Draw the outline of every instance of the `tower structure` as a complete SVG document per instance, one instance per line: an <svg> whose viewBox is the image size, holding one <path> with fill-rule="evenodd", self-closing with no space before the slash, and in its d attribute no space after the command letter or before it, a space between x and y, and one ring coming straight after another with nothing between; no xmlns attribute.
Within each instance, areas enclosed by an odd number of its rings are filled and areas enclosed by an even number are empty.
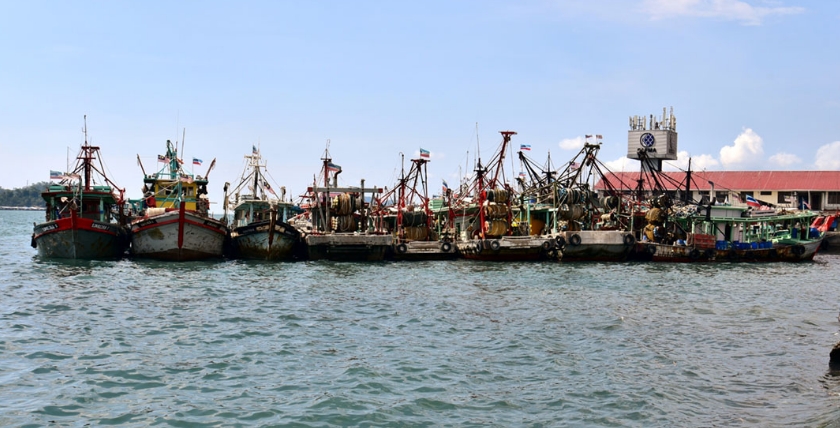
<svg viewBox="0 0 840 428"><path fill-rule="evenodd" d="M628 151L627 158L641 160L643 155L650 160L650 166L643 162L641 168L648 168L660 173L662 169L662 160L677 160L677 142L676 119L671 106L669 115L664 107L661 118L656 118L652 113L649 117L643 116L633 116L629 118L630 128L628 132Z"/></svg>

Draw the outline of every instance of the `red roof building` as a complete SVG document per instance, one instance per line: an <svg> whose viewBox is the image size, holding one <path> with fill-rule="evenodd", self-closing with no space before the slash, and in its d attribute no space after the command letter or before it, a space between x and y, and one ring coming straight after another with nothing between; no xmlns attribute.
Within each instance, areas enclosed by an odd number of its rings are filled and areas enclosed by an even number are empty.
<svg viewBox="0 0 840 428"><path fill-rule="evenodd" d="M795 207L809 206L815 210L840 210L840 171L692 171L690 188L691 192L690 199L699 200L703 197L710 197L713 190L719 203L728 202L738 206L748 195L767 204ZM604 178L616 189L628 193L637 187L639 178L645 178L644 188L649 190L652 186L649 178L642 177L639 172L623 172L610 174ZM661 182L667 192L685 191L685 172L663 172ZM603 180L596 183L595 190L602 192L608 188Z"/></svg>

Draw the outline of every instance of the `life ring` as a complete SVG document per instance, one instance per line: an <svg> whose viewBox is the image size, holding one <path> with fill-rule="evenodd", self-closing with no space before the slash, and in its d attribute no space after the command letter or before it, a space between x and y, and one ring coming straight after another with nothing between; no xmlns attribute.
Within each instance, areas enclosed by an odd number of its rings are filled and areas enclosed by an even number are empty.
<svg viewBox="0 0 840 428"><path fill-rule="evenodd" d="M701 253L696 249L692 249L690 253L689 254L689 258L694 261L698 260L700 257Z"/></svg>
<svg viewBox="0 0 840 428"><path fill-rule="evenodd" d="M631 234L625 234L623 238L623 242L625 246L631 246L636 243L635 242L635 237Z"/></svg>
<svg viewBox="0 0 840 428"><path fill-rule="evenodd" d="M496 251L498 251L500 248L500 242L497 240L493 240L492 242L491 240L489 246L491 250Z"/></svg>
<svg viewBox="0 0 840 428"><path fill-rule="evenodd" d="M645 247L645 251L651 255L654 255L656 252L656 246L654 245L650 245L650 244Z"/></svg>
<svg viewBox="0 0 840 428"><path fill-rule="evenodd" d="M398 244L395 249L398 254L405 254L407 251L407 245L404 243L400 243L402 244Z"/></svg>
<svg viewBox="0 0 840 428"><path fill-rule="evenodd" d="M800 245L795 245L792 249L793 254L797 256L802 256L800 255L804 254L805 250L804 246Z"/></svg>
<svg viewBox="0 0 840 428"><path fill-rule="evenodd" d="M447 242L443 242L441 245L441 251L445 253L447 253L451 251L452 247L451 243Z"/></svg>
<svg viewBox="0 0 840 428"><path fill-rule="evenodd" d="M558 236L556 239L556 246L557 248L561 248L565 246L566 242L564 237L562 236Z"/></svg>
<svg viewBox="0 0 840 428"><path fill-rule="evenodd" d="M570 238L569 242L571 245L576 246L581 244L581 238L579 234L573 234Z"/></svg>
<svg viewBox="0 0 840 428"><path fill-rule="evenodd" d="M553 247L551 242L548 239L541 244L542 249L546 251L547 251Z"/></svg>

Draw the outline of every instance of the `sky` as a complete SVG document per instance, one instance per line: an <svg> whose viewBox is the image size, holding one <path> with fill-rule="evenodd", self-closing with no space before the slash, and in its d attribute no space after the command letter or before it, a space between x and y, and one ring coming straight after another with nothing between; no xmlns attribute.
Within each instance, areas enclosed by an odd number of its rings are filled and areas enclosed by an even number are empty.
<svg viewBox="0 0 840 428"><path fill-rule="evenodd" d="M147 171L156 170L167 139L183 143L182 159L202 158L193 171L204 176L213 158L217 163L209 175L211 201L221 202L223 182L237 183L254 144L267 164L273 186L285 186L294 197L303 193L318 172L327 146L334 163L342 166L341 186L394 187L405 155L405 165L423 149L430 150L429 185L434 193L445 179L450 185L472 169L477 155L486 161L499 146L502 130L517 131L511 143L531 145L529 157L542 164L549 154L555 165L568 161L578 152L587 134L603 135L599 159L615 171L638 171L638 162L626 159L630 115L661 115L663 107L675 109L680 159L664 164L666 169L684 168L691 157L693 170L840 170L840 1L751 0L293 1L58 1L4 2L0 22L0 188L16 188L48 179L50 170L66 170L84 140L83 117L87 115L88 141L100 147L109 176L132 197L139 197L143 179L137 156Z"/></svg>

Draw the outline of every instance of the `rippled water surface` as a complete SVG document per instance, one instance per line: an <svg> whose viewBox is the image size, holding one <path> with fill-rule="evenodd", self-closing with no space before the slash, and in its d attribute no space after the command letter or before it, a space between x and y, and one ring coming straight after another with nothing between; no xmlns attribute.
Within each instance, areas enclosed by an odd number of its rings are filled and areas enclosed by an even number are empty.
<svg viewBox="0 0 840 428"><path fill-rule="evenodd" d="M363 264L215 262L211 263L167 263L125 260L116 262L60 262L39 260L29 244L32 226L43 214L0 210L0 426L154 426L840 426L840 379L828 371L828 352L838 340L840 256L822 255L808 264L727 264L705 265L432 262Z"/></svg>

